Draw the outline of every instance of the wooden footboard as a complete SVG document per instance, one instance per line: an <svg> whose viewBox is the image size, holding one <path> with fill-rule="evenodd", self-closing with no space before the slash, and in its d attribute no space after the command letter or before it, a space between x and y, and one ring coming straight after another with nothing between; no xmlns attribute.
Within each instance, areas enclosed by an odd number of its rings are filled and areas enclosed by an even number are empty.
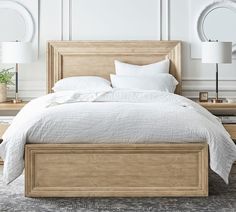
<svg viewBox="0 0 236 212"><path fill-rule="evenodd" d="M114 197L140 197L163 196L208 196L208 146L204 143L191 143L189 144L114 144L36 144L26 145L25 154L25 195L29 197Z"/></svg>

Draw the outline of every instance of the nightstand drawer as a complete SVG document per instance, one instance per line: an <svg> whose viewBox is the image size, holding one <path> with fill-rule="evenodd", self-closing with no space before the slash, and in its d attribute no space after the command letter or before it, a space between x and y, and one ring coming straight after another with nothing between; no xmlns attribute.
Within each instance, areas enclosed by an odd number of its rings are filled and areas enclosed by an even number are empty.
<svg viewBox="0 0 236 212"><path fill-rule="evenodd" d="M4 123L0 123L0 139L6 130L10 125L11 124L6 124L8 123L4 124L6 123L2 124Z"/></svg>
<svg viewBox="0 0 236 212"><path fill-rule="evenodd" d="M28 102L24 102L15 104L11 102L3 102L5 103L0 103L0 139L4 133L9 126L12 121L14 117L27 103ZM4 163L3 162L0 157L0 165Z"/></svg>
<svg viewBox="0 0 236 212"><path fill-rule="evenodd" d="M6 130L10 125L6 123L7 124L3 123L5 124L1 123L0 124L0 139ZM1 161L1 156L0 159L0 165L4 164L3 163L2 159Z"/></svg>
<svg viewBox="0 0 236 212"><path fill-rule="evenodd" d="M231 136L232 139L236 140L236 124L224 124L225 129L226 129Z"/></svg>

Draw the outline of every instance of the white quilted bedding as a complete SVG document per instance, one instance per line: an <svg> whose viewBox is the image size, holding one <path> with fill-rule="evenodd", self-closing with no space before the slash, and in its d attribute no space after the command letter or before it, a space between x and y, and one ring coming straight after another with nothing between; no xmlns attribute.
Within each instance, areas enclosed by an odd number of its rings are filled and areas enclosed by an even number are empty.
<svg viewBox="0 0 236 212"><path fill-rule="evenodd" d="M181 96L163 92L136 90L138 91L119 90L115 89L106 93L80 94L76 91L70 92L63 92L47 95L34 100L25 106L15 118L12 124L5 133L3 137L4 141L0 146L0 155L4 160L4 165L3 176L6 183L9 183L18 177L22 172L24 168L24 147L25 143L108 143L112 141L115 143L146 143L169 142L194 142L205 141L209 144L211 169L221 176L227 184L232 164L236 159L236 147L218 119L207 111L197 104Z"/></svg>

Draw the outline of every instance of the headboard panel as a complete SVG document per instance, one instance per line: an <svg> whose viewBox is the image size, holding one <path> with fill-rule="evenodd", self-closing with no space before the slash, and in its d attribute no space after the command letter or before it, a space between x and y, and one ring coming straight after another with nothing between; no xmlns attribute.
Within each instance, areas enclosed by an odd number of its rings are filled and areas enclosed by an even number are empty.
<svg viewBox="0 0 236 212"><path fill-rule="evenodd" d="M47 87L48 93L52 92L52 88L57 81L65 77L78 76L100 76L109 79L110 74L115 72L114 59L133 64L142 65L153 63L168 58L171 60L170 72L179 82L175 93L181 94L181 42L177 41L49 41L47 55L48 62L48 83Z"/></svg>

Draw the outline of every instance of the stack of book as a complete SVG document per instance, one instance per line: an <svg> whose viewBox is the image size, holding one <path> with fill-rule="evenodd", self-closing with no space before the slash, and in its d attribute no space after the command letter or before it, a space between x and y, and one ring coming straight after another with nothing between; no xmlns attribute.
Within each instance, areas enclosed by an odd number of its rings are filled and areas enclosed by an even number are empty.
<svg viewBox="0 0 236 212"><path fill-rule="evenodd" d="M0 116L0 124L11 124L14 117L15 116Z"/></svg>
<svg viewBox="0 0 236 212"><path fill-rule="evenodd" d="M218 116L221 120L223 124L236 124L236 116Z"/></svg>

